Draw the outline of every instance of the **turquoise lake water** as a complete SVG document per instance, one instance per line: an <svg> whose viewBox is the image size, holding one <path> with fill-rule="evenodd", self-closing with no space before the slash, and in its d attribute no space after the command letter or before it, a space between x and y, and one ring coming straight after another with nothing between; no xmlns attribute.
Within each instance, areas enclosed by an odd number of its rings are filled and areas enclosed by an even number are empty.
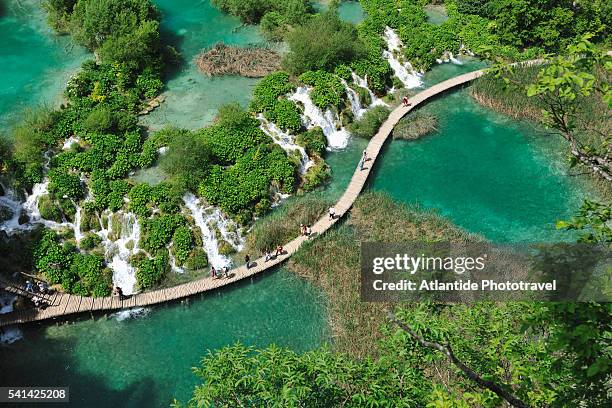
<svg viewBox="0 0 612 408"><path fill-rule="evenodd" d="M45 15L40 8L40 1L24 0L9 0L3 2L0 14L0 66L3 73L0 88L0 128L5 129L16 121L25 108L41 104L55 105L70 75L75 72L88 55L84 49L74 46L68 37L54 36L46 24Z"/></svg>
<svg viewBox="0 0 612 408"><path fill-rule="evenodd" d="M167 407L174 397L187 401L197 380L189 369L197 365L208 349L214 349L239 341L246 345L264 346L273 343L300 351L311 349L328 340L324 302L320 294L308 284L282 269L250 281L181 303L152 308L148 315L119 321L116 315L94 320L85 319L57 326L32 326L22 329L25 338L9 346L0 347L0 365L4 385L70 385L71 403L81 407Z"/></svg>
<svg viewBox="0 0 612 408"><path fill-rule="evenodd" d="M23 328L24 339L0 349L0 373L13 384L71 385L72 400L80 406L94 407L125 406L167 406L173 397L187 399L195 382L190 370L205 352L237 341L262 347L272 342L301 351L309 349L329 340L325 311L325 300L318 291L281 269L248 282L182 303L150 308L145 316L121 320L116 316L85 319L57 326L35 325ZM563 239L552 227L555 220L566 216L574 210L589 189L577 180L567 176L563 157L558 157L554 139L541 138L535 129L512 121L476 105L464 89L441 97L422 108L439 117L439 131L416 142L393 141L387 145L368 188L386 192L400 201L438 210L462 227L497 241ZM241 45L260 42L261 38L254 27L239 28L238 20L221 14L206 1L157 0L165 19L163 25L166 38L177 44L187 61L168 83L168 102L148 118L152 126L161 126L168 123L190 128L200 127L211 119L220 104L237 100L246 106L255 81L238 78L208 79L196 72L190 61L198 51L220 40ZM78 59L58 58L49 67L19 76L20 69L11 70L14 81L0 84L0 95L9 95L14 82L27 89L40 90L49 101L59 94L65 83L56 80L78 65ZM9 58L4 48L26 53L14 31L22 28L33 37L26 44L43 44L39 54L59 52L63 40L50 37L48 31L33 29L28 18L20 20L10 14L0 17L0 33L3 43L0 58ZM334 178L324 193L337 199L349 181L366 141L354 138L346 150L328 155ZM445 64L437 67L423 78L427 85L480 67L482 63L472 60L463 65ZM0 99L0 118L18 111ZM19 104L29 105L40 98L23 98L17 93L13 98ZM40 82L52 76L56 79L46 86L39 87ZM28 61L36 61L33 50Z"/></svg>
<svg viewBox="0 0 612 408"><path fill-rule="evenodd" d="M225 14L212 6L209 1L171 0L153 0L163 15L161 27L164 40L174 45L181 54L184 61L180 68L166 81L165 102L142 121L153 129L158 129L168 125L177 126L189 129L198 129L211 122L220 106L232 102L238 102L246 108L251 98L252 91L258 80L235 76L228 76L211 78L200 74L193 60L203 50L219 42L239 46L260 45L265 43L256 26L242 26L239 19Z"/></svg>

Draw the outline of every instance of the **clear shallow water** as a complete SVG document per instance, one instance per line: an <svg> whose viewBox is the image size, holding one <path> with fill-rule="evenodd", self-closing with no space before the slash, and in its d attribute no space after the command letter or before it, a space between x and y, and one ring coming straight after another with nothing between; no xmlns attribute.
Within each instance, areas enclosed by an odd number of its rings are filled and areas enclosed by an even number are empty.
<svg viewBox="0 0 612 408"><path fill-rule="evenodd" d="M418 109L431 113L439 119L438 132L414 142L396 140L386 144L367 187L373 190L386 192L398 201L436 210L464 229L484 235L488 239L498 242L551 241L572 239L568 233L557 231L554 225L557 220L569 217L578 207L585 196L593 194L585 183L574 177L567 176L567 167L556 138L542 135L531 126L514 121L480 106L471 99L468 88L447 94ZM338 198L348 183L365 145L365 141L353 139L345 151L327 156L334 178L329 186L330 198ZM464 59L464 65L444 64L437 66L422 78L426 87L454 76L483 67L483 62L473 59Z"/></svg>
<svg viewBox="0 0 612 408"><path fill-rule="evenodd" d="M237 102L246 107L251 99L252 91L258 80L236 76L206 77L197 70L194 59L201 51L219 42L239 46L260 45L265 42L256 26L241 26L239 19L225 14L212 6L208 0L201 1L179 0L153 0L162 13L162 35L165 41L176 46L184 60L180 68L167 79L165 92L166 100L160 107L143 119L143 123L155 129L170 125L190 129L200 128L210 123L221 105L233 102Z"/></svg>
<svg viewBox="0 0 612 408"><path fill-rule="evenodd" d="M25 108L41 104L54 105L58 100L70 75L75 72L89 54L82 48L73 46L68 37L60 37L53 34L46 22L46 17L40 6L40 2L31 0L7 0L0 7L0 65L2 72L2 79L0 83L0 128L5 129L16 121Z"/></svg>
<svg viewBox="0 0 612 408"><path fill-rule="evenodd" d="M71 401L75 406L92 407L155 407L168 406L174 396L183 401L188 399L196 381L190 369L197 365L208 349L215 349L239 341L246 345L266 346L273 343L300 351L311 349L328 340L323 299L311 286L282 269L244 283L181 303L151 308L147 314L141 317L121 320L115 316L99 318L43 328L23 327L24 339L6 347L0 347L0 370L3 374L3 385L35 384L48 385L71 385Z"/></svg>

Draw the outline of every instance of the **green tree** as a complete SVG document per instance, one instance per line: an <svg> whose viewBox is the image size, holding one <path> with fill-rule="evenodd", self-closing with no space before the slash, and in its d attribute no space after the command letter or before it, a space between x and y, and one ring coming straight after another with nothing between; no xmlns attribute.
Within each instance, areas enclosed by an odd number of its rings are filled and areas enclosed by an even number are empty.
<svg viewBox="0 0 612 408"><path fill-rule="evenodd" d="M342 21L333 7L328 12L314 16L303 25L296 28L288 34L287 39L290 49L283 62L284 67L292 74L298 75L308 71L324 70L333 71L335 67L341 64L347 64L364 56L365 50L363 45L358 36L356 28L351 24Z"/></svg>

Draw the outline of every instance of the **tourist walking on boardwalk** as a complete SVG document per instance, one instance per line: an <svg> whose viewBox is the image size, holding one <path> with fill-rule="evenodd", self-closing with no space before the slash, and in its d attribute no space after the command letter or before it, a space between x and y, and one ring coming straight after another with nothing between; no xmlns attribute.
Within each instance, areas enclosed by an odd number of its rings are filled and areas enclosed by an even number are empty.
<svg viewBox="0 0 612 408"><path fill-rule="evenodd" d="M282 245L278 245L276 249L275 257L276 256L278 256L283 254L284 249Z"/></svg>
<svg viewBox="0 0 612 408"><path fill-rule="evenodd" d="M229 278L229 267L227 266L226 265L223 269L223 273L225 277L225 278Z"/></svg>
<svg viewBox="0 0 612 408"><path fill-rule="evenodd" d="M26 281L25 290L28 292L34 292L34 288L32 282L29 280Z"/></svg>
<svg viewBox="0 0 612 408"><path fill-rule="evenodd" d="M329 210L329 219L332 219L332 221L335 217L336 216L334 207L330 207Z"/></svg>
<svg viewBox="0 0 612 408"><path fill-rule="evenodd" d="M48 290L48 288L45 282L41 281L39 281L38 284L38 289L41 294L46 294Z"/></svg>
<svg viewBox="0 0 612 408"><path fill-rule="evenodd" d="M312 232L311 228L310 226L306 226L305 229L305 234L306 236L310 236Z"/></svg>
<svg viewBox="0 0 612 408"><path fill-rule="evenodd" d="M246 268L249 269L250 267L250 255L248 254L245 255L245 260Z"/></svg>
<svg viewBox="0 0 612 408"><path fill-rule="evenodd" d="M306 226L304 224L300 224L300 235L304 236L305 234L306 236Z"/></svg>
<svg viewBox="0 0 612 408"><path fill-rule="evenodd" d="M124 296L121 287L117 286L114 289L113 294L119 298L119 300L123 300L124 298Z"/></svg>
<svg viewBox="0 0 612 408"><path fill-rule="evenodd" d="M402 103L404 107L407 107L411 105L409 102L409 100L408 96L404 96L402 99Z"/></svg>
<svg viewBox="0 0 612 408"><path fill-rule="evenodd" d="M271 257L271 253L266 248L264 255L264 261L267 262L269 261Z"/></svg>
<svg viewBox="0 0 612 408"><path fill-rule="evenodd" d="M212 279L216 279L217 277L216 268L215 270L214 266L211 266L211 270L210 271Z"/></svg>

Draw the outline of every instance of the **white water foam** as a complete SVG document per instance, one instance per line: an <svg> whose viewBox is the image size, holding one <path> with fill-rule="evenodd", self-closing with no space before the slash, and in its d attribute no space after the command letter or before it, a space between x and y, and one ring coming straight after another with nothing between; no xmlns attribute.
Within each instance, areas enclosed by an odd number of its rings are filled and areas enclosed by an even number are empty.
<svg viewBox="0 0 612 408"><path fill-rule="evenodd" d="M80 139L76 136L70 136L70 137L66 139L62 147L63 150L67 150L70 149L73 144L81 142L80 141Z"/></svg>
<svg viewBox="0 0 612 408"><path fill-rule="evenodd" d="M129 261L130 257L139 251L138 245L140 240L141 230L136 214L130 213L117 212L116 214L108 213L108 227L106 228L101 224L102 230L96 233L102 238L102 244L105 249L105 256L108 266L113 270L113 285L121 288L124 295L129 295L134 293L136 282L136 271ZM109 240L109 235L113 232L112 219L115 215L121 217L121 231L117 231L120 237L115 241Z"/></svg>
<svg viewBox="0 0 612 408"><path fill-rule="evenodd" d="M208 259L210 265L216 268L227 267L231 266L231 259L219 253L219 242L211 226L216 225L223 239L233 246L238 251L242 249L245 240L237 233L237 229L234 223L229 219L223 215L219 209L212 206L205 207L197 197L191 193L187 193L183 198L185 205L190 212L196 225L200 230L203 244L203 248L207 255Z"/></svg>
<svg viewBox="0 0 612 408"><path fill-rule="evenodd" d="M126 309L122 310L111 315L115 320L119 321L123 321L131 319L143 318L149 315L150 309L141 307L136 307L138 308Z"/></svg>
<svg viewBox="0 0 612 408"><path fill-rule="evenodd" d="M323 112L313 104L309 94L311 90L307 87L298 87L295 93L288 98L291 100L299 102L304 106L304 113L302 117L303 124L309 129L318 126L322 129L328 143L329 148L334 149L341 149L347 146L350 134L346 129L339 125L340 120L337 114L330 109Z"/></svg>
<svg viewBox="0 0 612 408"><path fill-rule="evenodd" d="M0 344L6 345L11 344L23 338L23 334L19 327L15 326L7 326L9 327L0 328ZM11 294L5 293L0 293L0 314L9 313L13 311L13 304L17 296Z"/></svg>
<svg viewBox="0 0 612 408"><path fill-rule="evenodd" d="M387 44L388 50L383 51L383 56L389 63L395 74L400 80L406 88L415 88L422 85L421 77L422 75L414 71L411 65L407 63L402 64L394 54L400 52L402 45L400 38L393 29L387 26L384 32L384 38Z"/></svg>
<svg viewBox="0 0 612 408"><path fill-rule="evenodd" d="M303 147L296 144L293 136L283 131L274 123L268 121L261 113L256 117L260 122L260 128L264 133L272 138L275 143L289 153L296 151L298 151L301 157L300 162L300 173L304 174L314 163L309 157Z"/></svg>

